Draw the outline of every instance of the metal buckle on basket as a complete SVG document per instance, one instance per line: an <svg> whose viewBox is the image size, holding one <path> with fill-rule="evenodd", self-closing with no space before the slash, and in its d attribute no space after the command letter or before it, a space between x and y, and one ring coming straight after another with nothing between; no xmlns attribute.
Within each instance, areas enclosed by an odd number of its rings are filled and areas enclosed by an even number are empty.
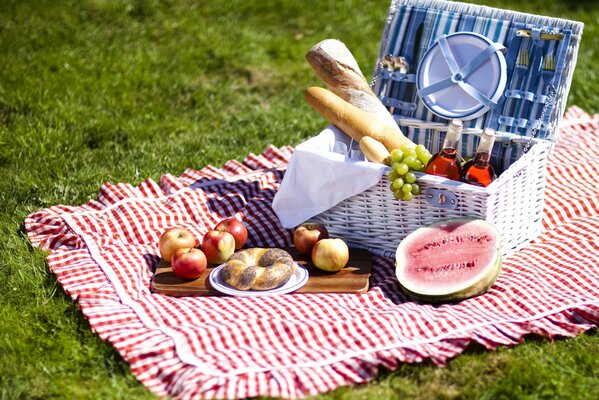
<svg viewBox="0 0 599 400"><path fill-rule="evenodd" d="M448 190L444 189L431 188L427 188L424 193L426 201L431 205L437 208L446 209L453 209L457 208L458 202L457 196L452 192Z"/></svg>

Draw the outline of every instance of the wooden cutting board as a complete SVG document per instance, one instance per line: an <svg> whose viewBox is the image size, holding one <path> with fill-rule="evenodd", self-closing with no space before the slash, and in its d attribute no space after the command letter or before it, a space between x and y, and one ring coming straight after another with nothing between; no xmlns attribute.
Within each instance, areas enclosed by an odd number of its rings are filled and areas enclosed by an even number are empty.
<svg viewBox="0 0 599 400"><path fill-rule="evenodd" d="M346 267L337 272L330 273L317 269L312 263L299 256L294 248L283 248L293 256L294 260L308 269L309 275L308 283L293 293L367 293L372 264L372 257L369 251L362 249L350 249L350 258ZM173 272L169 263L161 260L155 271L151 284L151 290L155 293L178 297L185 296L217 296L223 294L212 288L208 278L214 267L210 267L198 278L194 280L185 280L177 277Z"/></svg>

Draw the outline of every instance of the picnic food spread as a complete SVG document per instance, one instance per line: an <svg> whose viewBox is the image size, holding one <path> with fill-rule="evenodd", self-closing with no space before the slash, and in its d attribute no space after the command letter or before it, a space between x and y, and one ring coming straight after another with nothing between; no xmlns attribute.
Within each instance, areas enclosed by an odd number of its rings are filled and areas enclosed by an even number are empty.
<svg viewBox="0 0 599 400"><path fill-rule="evenodd" d="M493 129L486 129L479 144L476 157L465 166L471 173L462 173L462 159L458 151L463 129L463 122L459 119L454 119L449 122L441 150L433 156L424 145L412 142L398 129L391 129L385 123L391 114L385 109L385 117L380 117L380 99L370 96L369 89L350 52L341 42L331 40L321 42L312 48L306 56L317 73L333 91L317 87L309 87L305 93L305 99L314 109L358 143L367 161L388 165L391 169L389 173L390 187L396 199L409 200L422 193L415 174L423 172L453 180L469 182L486 187L494 178L489 161L495 135ZM433 302L454 301L477 295L487 290L496 279L501 267L501 238L494 227L482 220L472 219L452 219L417 229L400 242L396 253L397 275L401 288L408 294L419 299ZM312 241L312 260L317 267L326 270L341 269L347 261L347 251L338 250L336 255L342 258L336 265L334 256L319 256L325 248L330 252L334 247L333 242L340 239L321 239ZM297 239L308 232L304 226L295 231L294 242L301 248L303 243ZM473 174L487 172L488 179L476 179ZM313 229L313 238L322 233ZM345 62L339 62L338 57L344 58ZM341 241L342 246L348 247Z"/></svg>
<svg viewBox="0 0 599 400"><path fill-rule="evenodd" d="M394 252L401 240L420 226L447 218L475 216L494 223L504 240L503 257L513 254L541 233L547 156L551 153L572 77L582 26L574 22L498 11L492 18L480 9L481 15L472 15L454 4L428 3L424 4L396 1L390 10L371 81L365 79L349 49L339 40L322 40L309 50L305 57L329 90L310 88L305 93L306 101L332 124L315 137L297 146L285 176L273 202L273 209L284 227L289 228L309 219L321 222L350 243L356 243L389 253ZM442 155L450 151L455 159L455 172L450 175L439 171L438 163L448 161ZM493 18L504 22L482 33L480 26ZM453 123L461 125L460 132L452 139ZM307 183L302 182L301 176L309 173L314 177ZM387 126L400 136L378 129L380 125ZM399 138L407 141L400 145L388 142ZM436 154L435 163L429 166L430 154ZM325 193L334 184L334 193ZM437 20L431 24L431 11ZM412 223L405 223L408 214ZM547 35L558 31L561 35Z"/></svg>
<svg viewBox="0 0 599 400"><path fill-rule="evenodd" d="M456 31L433 36L425 49L419 49L419 30L425 22L426 9L415 9L405 24L399 15L391 14L387 29L398 29L395 24L404 24L404 31L390 35L386 30L373 81L369 86L349 49L340 40L328 39L317 43L306 53L306 59L329 89L310 87L303 93L307 103L338 129L331 135L328 128L321 134L330 140L307 141L305 146L299 146L294 157L300 159L310 152L344 154L346 163L357 166L339 167L336 160L323 154L321 170L338 171L337 181L359 183L359 163L365 161L382 165L387 179L381 178L379 186L386 185L395 200L410 201L415 199L416 205L402 207L399 214L376 208L385 202L371 186L364 184L362 193L357 194L349 183L337 185L348 195L334 197L333 206L311 216L336 232L362 245L364 235L377 248L382 247L375 241L386 242L395 222L402 230L389 245L383 245L386 251L409 240L418 227L435 222L444 227L457 224L451 217L476 217L484 227L485 220L498 223L499 229L490 228L501 244L501 236L506 236L507 250L490 247L494 255L489 262L481 261L481 253L464 262L456 252L443 252L449 259L433 257L441 271L484 270L479 280L458 290L429 298L439 300L466 297L483 292L492 284L501 265L501 256L533 238L536 233L510 236L508 224L513 224L512 218L534 224L539 207L532 212L524 211L525 217L509 215L514 206L494 206L500 215L488 214L489 205L512 199L486 200L522 184L518 179L523 174L509 171L512 164L539 163L531 151L545 152L544 143L530 140L526 142L495 132L502 127L505 116L496 117L513 69L515 47L458 25ZM296 189L296 193L310 193L305 203L298 202L299 207L316 204L328 196L317 189L337 184L333 178L336 172L323 173L323 183L313 189ZM451 244L476 253L480 245L452 237ZM421 224L404 228L405 213L409 214ZM292 163L288 171L290 181L296 181L294 168L302 162ZM405 291L418 297L419 291L426 294L421 285L410 291L400 282ZM485 189L502 177L491 192ZM310 164L318 163L319 159L310 154ZM529 200L515 204L538 204ZM284 180L280 192L288 190ZM507 213L511 222L506 222L503 213ZM354 221L366 226L359 229ZM539 45L538 36L532 47ZM275 200L274 209L281 207ZM393 41L406 39L402 44Z"/></svg>
<svg viewBox="0 0 599 400"><path fill-rule="evenodd" d="M267 290L277 288L281 286L287 282L295 270L295 264L293 258L285 251L281 249L271 248L252 248L239 251L229 257L224 268L220 270L221 279L230 286L239 290Z"/></svg>
<svg viewBox="0 0 599 400"><path fill-rule="evenodd" d="M210 271L210 279L223 294L241 295L239 291L261 291L266 293L282 287L293 277L299 267L302 271L296 278L300 282L295 282L283 292L279 291L273 294L286 293L301 288L306 282L309 276L304 267L300 267L289 252L279 248L265 248L257 247L242 249L248 239L248 232L244 222L232 217L223 220L216 225L214 229L206 232L201 240L197 240L191 231L183 228L172 227L165 230L159 239L159 249L163 261L169 263L174 274L183 280L179 282L184 287L187 281L198 281L203 276L209 265L222 265ZM304 223L296 228L293 239L298 253L309 259L314 267L320 270L334 273L343 269L348 264L350 253L348 246L342 239L329 237L326 227L318 223ZM166 285L165 293L172 289L173 281ZM226 289L222 290L222 284L236 290L232 291ZM187 289L174 290L175 295ZM153 284L154 288L163 286ZM200 289L197 293L204 294Z"/></svg>
<svg viewBox="0 0 599 400"><path fill-rule="evenodd" d="M430 180L421 178L431 175L484 188L490 185L506 168L505 164L496 173L492 162L512 164L513 159L493 160L492 155L497 133L487 124L474 135L465 140L464 120L484 119L491 115L502 96L508 79L508 66L512 59L506 56L507 47L478 33L460 31L439 36L430 44L417 63L418 48L402 50L407 54L381 54L372 85L367 82L351 52L341 41L333 39L323 40L312 47L305 57L328 88L310 87L303 94L309 105L342 132L329 147L328 151L346 156L352 161L365 161L386 166L387 186L397 200L411 201L417 196L419 213L422 209L420 195L425 194L426 203L442 210L454 210L462 199L450 190L430 186ZM399 275L401 288L416 297L434 300L453 300L479 294L492 284L501 265L501 245L501 233L480 218L480 223L446 217L470 215L467 206L461 214L440 214L434 218L438 222L425 229L405 229L397 248L398 271L410 271ZM271 250L260 248L239 251L248 238L242 223L233 218L206 234L201 243L209 264L226 264L221 272L223 281L229 285L244 290L267 290L284 284L293 271L293 258L275 259ZM347 244L339 238L330 238L325 224L313 222L295 227L293 241L299 252L310 259L317 268L327 271L337 271L347 264L349 253ZM422 234L434 232L439 242L425 245L418 257L408 256L402 249ZM427 288L425 283L432 284L438 276L451 274L455 285L445 289ZM470 235L465 239L460 236L461 225L490 230L493 234ZM408 35L414 35L425 14L418 11L409 22ZM433 253L451 242L460 252L445 252L443 256ZM416 274L410 266L414 259L434 264L418 268ZM436 130L445 134L434 139L443 144L436 148L431 136ZM460 278L473 271L479 271L461 283ZM408 132L404 134L399 126L407 121ZM430 111L438 117L433 123L427 115ZM425 136L420 136L418 130L409 129L413 125L425 132ZM516 156L524 154L528 149L515 151ZM420 119L411 117L415 111L420 112ZM381 96L381 90L396 97ZM457 230L447 234L448 225ZM471 154L472 143L476 144L476 152ZM415 103L417 98L421 101L422 109ZM473 192L466 190L464 195L469 197ZM462 157L463 151L468 151L467 157ZM355 231L355 226L343 229ZM481 243L489 246L481 250ZM333 221L332 230L338 229ZM276 249L278 255L284 250Z"/></svg>
<svg viewBox="0 0 599 400"><path fill-rule="evenodd" d="M475 157L478 161L469 174L462 173L462 159L458 151L458 144L462 138L463 122L457 118L449 122L442 150L432 156L426 147L421 144L416 144L403 135L391 114L374 94L368 85L351 53L343 43L337 40L329 39L318 43L307 52L306 58L317 73L331 90L315 87L308 88L304 94L306 101L325 118L343 131L359 144L359 148L367 161L390 165L389 179L391 183L390 188L396 199L409 201L422 192L414 172L423 172L481 186L488 186L496 177L493 167L489 164L490 156L494 141L494 130L486 130L480 143L486 148L479 148ZM387 61L398 61L390 56ZM475 178L475 173L486 177ZM391 151L396 155L391 157ZM471 168L472 162L466 168Z"/></svg>
<svg viewBox="0 0 599 400"><path fill-rule="evenodd" d="M308 164L291 159L291 147L250 156L242 164L232 162L221 170L187 171L181 178L165 176L160 185L147 180L135 188L126 185L106 185L97 201L80 208L55 207L31 217L26 225L33 243L42 244L54 251L48 258L51 267L72 297L78 299L90 324L105 339L114 344L139 378L161 395L208 398L257 397L257 396L296 398L371 379L379 368L396 368L399 362L419 362L429 358L440 365L475 342L494 349L497 345L516 344L525 333L574 335L597 324L596 247L586 239L594 237L588 205L595 192L575 193L565 213L559 184L566 175L558 162L551 164L552 190L544 219L546 234L522 252L504 262L508 267L484 298L438 307L412 302L399 290L426 301L454 301L483 292L492 284L500 270L504 250L515 252L540 231L545 163L549 149L545 139L526 142L525 138L499 137L491 162L501 175L488 187L474 186L420 172L442 145L448 122L433 115L419 102L415 83L420 57L431 45L438 49L437 56L444 55L442 36L454 30L482 29L508 46L507 66L513 66L518 48L531 49L531 72L517 73L523 82L534 82L542 56L557 54L557 68L549 63L543 87L555 87L556 100L547 103L549 108L539 132L546 133L560 120L551 111L559 113L568 89L568 64L574 65L576 48L567 45L572 26L562 31L560 47L538 46L543 34L541 31L565 24L554 20L526 19L470 5L441 7L436 1L418 2L418 7L394 0L376 69L374 91L412 145L386 146L387 131L369 137L360 115L336 99L315 104L351 128L357 126L361 139L350 138L333 126L313 141L316 146L297 146L293 157L307 155ZM315 220L326 226L329 235L343 240L324 238L323 234L305 256L324 269L319 249L333 248L342 261L346 242L350 247L349 265L333 273L299 265L287 283L270 293L269 290L230 291L230 285L219 286L225 265L211 266L196 279L176 279L178 254L198 254L203 250L185 247L176 250L170 256L173 268L164 261L156 262L156 232L171 224L187 226L196 236L205 235L202 248L212 260L283 246L297 261L289 231L299 223L286 225L277 220L268 202L294 176L293 168L300 165L300 181L312 184L328 171L318 165L318 154L347 174L347 197L329 199L343 185L318 185L326 210L313 213ZM466 124L457 153L471 157L486 124L496 124L505 98L489 112ZM174 296L192 296L192 281L206 297L219 294L250 297L295 292L315 294L251 299L175 298L149 293L147 284L151 269L156 266L152 289L161 287L154 284L172 284L179 290ZM204 233L207 226L225 214L245 220L252 236L249 244L258 248L241 250L233 232ZM533 128L527 125L543 103L527 83L528 105L500 120L517 130ZM352 271L355 244L374 250L374 274ZM368 113L352 90L331 80L332 92L346 102ZM426 75L430 105L453 105L433 90L438 82ZM344 277L361 278L359 291L338 290ZM512 40L514 31L527 27L538 42ZM443 56L461 70L474 61ZM346 153L331 154L332 140L344 145ZM352 157L358 144L371 162ZM476 214L478 221L456 221L450 218ZM202 269L201 256L183 263ZM366 170L377 179L361 187ZM459 96L462 77L451 71ZM314 284L308 292L303 285L309 274ZM557 148L560 161L573 153ZM573 134L567 145L574 147L581 135ZM496 45L483 54L498 57ZM494 221L497 231L482 220ZM340 67L339 74L354 72ZM479 160L483 166L490 152ZM302 213L303 222L313 217Z"/></svg>

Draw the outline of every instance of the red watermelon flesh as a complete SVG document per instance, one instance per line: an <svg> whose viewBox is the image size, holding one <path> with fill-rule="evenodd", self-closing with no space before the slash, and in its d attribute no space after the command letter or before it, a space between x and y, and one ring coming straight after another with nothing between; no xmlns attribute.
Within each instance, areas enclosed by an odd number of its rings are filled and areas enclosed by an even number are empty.
<svg viewBox="0 0 599 400"><path fill-rule="evenodd" d="M500 246L501 242L499 234L492 225L482 220L474 219L453 219L421 228L413 232L401 242L397 252L397 277L402 287L411 294L421 294L425 296L437 296L441 300L452 300L466 295L471 297L473 291L485 290L495 279L501 264Z"/></svg>

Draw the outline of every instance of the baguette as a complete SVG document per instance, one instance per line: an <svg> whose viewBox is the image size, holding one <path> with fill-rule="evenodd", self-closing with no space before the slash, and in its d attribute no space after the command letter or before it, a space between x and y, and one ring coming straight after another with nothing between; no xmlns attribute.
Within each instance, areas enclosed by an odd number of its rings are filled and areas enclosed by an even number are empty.
<svg viewBox="0 0 599 400"><path fill-rule="evenodd" d="M305 57L316 73L333 93L351 104L376 117L383 123L395 130L400 131L398 126L393 117L374 93L364 76L352 54L342 41L331 39L326 39L313 46L308 52Z"/></svg>
<svg viewBox="0 0 599 400"><path fill-rule="evenodd" d="M330 91L326 89L318 87L310 87L305 91L304 96L307 102L318 112L330 122L342 130L351 137L358 142L365 136L370 137L379 141L390 151L394 149L399 148L404 144L415 145L412 141L407 138L399 131L394 130L373 116L342 99Z"/></svg>
<svg viewBox="0 0 599 400"><path fill-rule="evenodd" d="M384 164L388 165L389 163L390 152L387 149L382 143L377 140L367 136L363 136L359 143L359 147L364 154L367 160L372 162Z"/></svg>

